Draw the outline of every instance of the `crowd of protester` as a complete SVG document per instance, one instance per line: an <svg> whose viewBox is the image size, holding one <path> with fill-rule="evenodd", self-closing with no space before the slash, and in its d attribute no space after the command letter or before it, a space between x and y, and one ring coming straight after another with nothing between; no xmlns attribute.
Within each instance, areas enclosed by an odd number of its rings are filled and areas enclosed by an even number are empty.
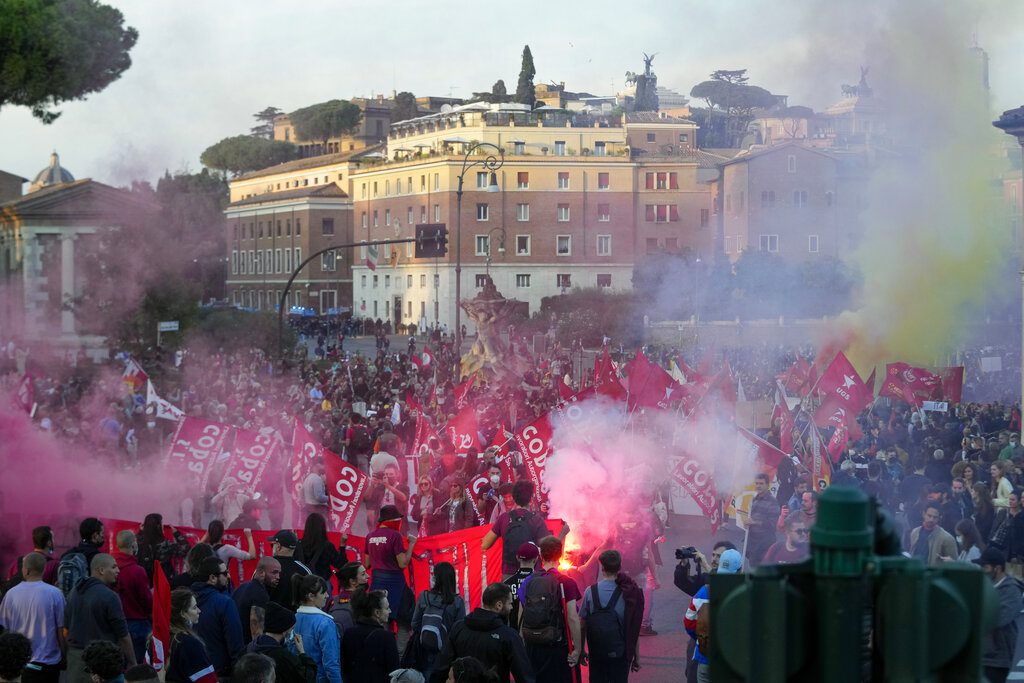
<svg viewBox="0 0 1024 683"><path fill-rule="evenodd" d="M23 675L49 681L62 667L85 683L89 648L102 641L116 647L123 668L145 659L155 564L173 581L169 681L266 675L263 656L280 677L302 680L447 680L448 671L496 668L500 680L568 680L584 659L583 640L610 643L607 655L590 649L591 679L623 680L637 663L636 636L654 634L650 617L658 538L666 521L655 502L621 525L607 543L559 574L565 532L551 537L521 462L513 462L512 474L497 465L498 443L558 402L562 377L575 385L571 350L552 344L518 386L473 385L462 400L478 409L481 448L458 454L444 442L443 427L457 412L453 345L443 330L421 340L403 338L396 350L387 329L376 329L376 354L344 353L345 329L308 329L320 354L285 368L257 350L150 352L138 359L164 398L188 414L252 430L271 430L282 443L289 442L293 419L299 419L316 439L369 474L365 563L348 562L344 548L327 541L322 462L303 483L304 537L284 528L272 537L274 555L261 558L252 579L234 588L228 581L227 564L256 557L251 536L239 548L222 543L223 530L284 527L283 465L253 494L215 472L210 485L168 515L168 521L197 528L212 519L201 542L191 547L156 514L136 533L118 533L112 554L102 553L103 527L95 517L81 521L81 499L67 491L66 502L81 524L32 530L7 550L8 595L19 595L32 585L38 595L0 603L0 625L17 632L19 601L50 610L32 641L32 664ZM949 413L923 413L878 400L858 418L865 436L851 443L836 464L831 484L857 485L876 497L903 527L907 552L929 563L986 560L1015 582L1024 564L1024 516L1019 516L1024 448L1019 444L1020 412L1008 403L950 405ZM31 354L11 343L0 357L6 391L27 372L33 379L37 427L127 470L160 458L174 422L155 418L140 393L126 396L119 359L96 367L79 354L54 359ZM816 515L816 494L806 458L797 454L780 465L775 482L759 476L747 514L746 565L799 561L807 556L807 535ZM433 586L410 598L404 575L419 537L482 525L490 527L484 546L503 538L502 583L485 587L482 606L468 615L443 562L433 567ZM812 348L712 349L689 363L728 363L749 399L772 397L776 379L797 357L813 358ZM710 571L742 567L740 553L726 542L716 546L710 563L696 550L694 575L683 560L675 583L695 597L685 623L697 643L702 584ZM411 453L419 413L439 429L440 438L428 439L411 481L400 457ZM981 371L980 360L997 349L965 353L966 384L979 387L999 374ZM678 356L674 348L648 348L648 356L664 364ZM559 613L539 614L549 595L565 596ZM692 676L707 675L706 660L695 646ZM478 495L467 494L466 484L483 474L489 482ZM602 624L609 611L617 615L621 634ZM797 419L795 438L806 443L805 420ZM763 436L778 446L778 423ZM612 356L621 364L632 355L622 349ZM429 346L432 363L423 364L423 345ZM121 598L118 611L104 589Z"/></svg>

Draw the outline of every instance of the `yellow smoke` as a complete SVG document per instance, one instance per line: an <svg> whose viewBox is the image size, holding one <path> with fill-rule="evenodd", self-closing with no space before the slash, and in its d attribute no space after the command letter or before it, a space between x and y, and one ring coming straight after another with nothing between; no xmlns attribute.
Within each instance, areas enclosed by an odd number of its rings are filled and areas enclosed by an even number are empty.
<svg viewBox="0 0 1024 683"><path fill-rule="evenodd" d="M894 360L930 365L956 345L964 329L960 321L997 290L1008 294L1020 281L996 281L1005 275L1011 237L996 182L1005 135L991 126L993 120L977 54L968 49L971 41L967 9L981 4L910 0L885 4L886 26L867 46L874 95L888 111L890 131L901 147L878 150L877 166L866 191L867 204L860 217L866 233L852 258L864 276L855 310L844 313L830 327L825 345L833 350L844 348L853 362L863 368Z"/></svg>

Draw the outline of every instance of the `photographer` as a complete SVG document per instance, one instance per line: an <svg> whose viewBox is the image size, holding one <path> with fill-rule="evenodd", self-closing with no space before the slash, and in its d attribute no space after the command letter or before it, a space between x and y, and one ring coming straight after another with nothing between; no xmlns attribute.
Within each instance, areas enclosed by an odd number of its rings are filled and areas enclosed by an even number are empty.
<svg viewBox="0 0 1024 683"><path fill-rule="evenodd" d="M702 553L696 548L692 546L675 550L675 556L678 561L674 574L674 585L692 598L707 581L708 575L717 571L719 559L726 550L737 550L735 545L729 541L720 540L713 547L710 565ZM693 639L688 639L687 654L686 679L687 683L694 683L697 679L697 662L693 659L695 642ZM695 573L691 575L691 560Z"/></svg>

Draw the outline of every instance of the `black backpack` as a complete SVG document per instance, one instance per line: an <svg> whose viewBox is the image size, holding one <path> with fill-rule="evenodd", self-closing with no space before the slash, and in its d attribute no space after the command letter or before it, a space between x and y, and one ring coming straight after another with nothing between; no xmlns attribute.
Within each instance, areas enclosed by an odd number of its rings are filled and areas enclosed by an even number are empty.
<svg viewBox="0 0 1024 683"><path fill-rule="evenodd" d="M597 654L601 658L617 659L624 656L626 646L623 627L614 609L621 595L621 588L617 585L608 603L602 607L600 600L598 587L595 583L591 588L591 597L594 609L586 619L586 638L591 655Z"/></svg>
<svg viewBox="0 0 1024 683"><path fill-rule="evenodd" d="M522 625L522 634L524 642L528 644L547 645L555 644L562 641L564 632L561 585L558 574L535 574L526 585L524 599Z"/></svg>
<svg viewBox="0 0 1024 683"><path fill-rule="evenodd" d="M518 549L523 543L536 541L531 524L536 514L531 511L515 509L509 512L509 524L502 536L503 545L502 558L503 564L518 567L519 563L516 554Z"/></svg>
<svg viewBox="0 0 1024 683"><path fill-rule="evenodd" d="M57 580L56 584L67 600L70 596L72 591L83 581L89 577L89 566L84 554L80 552L70 552L60 559L57 571Z"/></svg>
<svg viewBox="0 0 1024 683"><path fill-rule="evenodd" d="M442 651L447 640L450 625L448 617L450 604L436 603L429 592L425 591L423 595L424 602L419 639L419 644L422 651L427 653L436 654Z"/></svg>
<svg viewBox="0 0 1024 683"><path fill-rule="evenodd" d="M367 454L372 448L372 441L368 428L360 424L353 427L353 434L350 445L352 452L356 454Z"/></svg>

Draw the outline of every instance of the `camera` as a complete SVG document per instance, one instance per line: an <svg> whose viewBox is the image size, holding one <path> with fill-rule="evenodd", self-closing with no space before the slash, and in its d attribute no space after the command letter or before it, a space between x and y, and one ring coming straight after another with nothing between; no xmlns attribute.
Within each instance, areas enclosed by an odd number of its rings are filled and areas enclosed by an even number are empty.
<svg viewBox="0 0 1024 683"><path fill-rule="evenodd" d="M698 552L696 548L692 546L681 548L675 550L675 559L679 560L692 559L696 557L697 552Z"/></svg>

